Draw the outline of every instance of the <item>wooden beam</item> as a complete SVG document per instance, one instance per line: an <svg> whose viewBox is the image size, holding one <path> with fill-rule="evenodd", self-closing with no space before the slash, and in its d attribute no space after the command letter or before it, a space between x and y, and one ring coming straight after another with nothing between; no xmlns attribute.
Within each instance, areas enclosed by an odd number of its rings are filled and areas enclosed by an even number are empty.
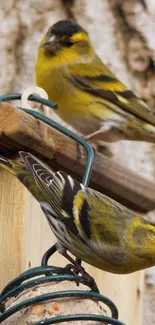
<svg viewBox="0 0 155 325"><path fill-rule="evenodd" d="M21 150L25 150L30 151L57 170L64 170L81 181L86 161L86 155L81 161L77 161L77 145L75 141L61 133L55 129L48 126L42 122L14 107L8 103L0 103L0 153L8 157L17 157L18 151ZM94 166L90 184L91 187L115 199L121 203L134 210L142 212L146 212L155 209L155 184L140 176L126 168L123 167L113 160L106 157L96 152Z"/></svg>
<svg viewBox="0 0 155 325"><path fill-rule="evenodd" d="M23 268L23 260L25 257L24 244L25 220L24 216L26 203L25 196L26 198L26 192L24 188L17 179L7 172L2 170L1 169L0 178L0 229L1 233L0 238L0 290L10 281L16 276L22 272Z"/></svg>

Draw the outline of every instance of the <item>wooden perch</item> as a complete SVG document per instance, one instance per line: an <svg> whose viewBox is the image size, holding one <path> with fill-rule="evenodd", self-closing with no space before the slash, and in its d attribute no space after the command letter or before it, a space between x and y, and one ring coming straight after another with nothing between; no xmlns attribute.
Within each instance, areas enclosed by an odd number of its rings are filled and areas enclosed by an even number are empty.
<svg viewBox="0 0 155 325"><path fill-rule="evenodd" d="M18 150L25 150L33 153L44 161L50 166L56 168L56 170L64 170L77 179L81 181L84 170L86 159L86 155L81 161L77 161L77 145L75 141L40 121L7 103L0 103L0 153L8 157L17 158ZM115 199L121 203L134 210L142 212L146 212L155 209L155 184L137 175L128 169L123 167L114 161L98 153L96 153L94 166L92 175L91 177L90 186L99 191Z"/></svg>

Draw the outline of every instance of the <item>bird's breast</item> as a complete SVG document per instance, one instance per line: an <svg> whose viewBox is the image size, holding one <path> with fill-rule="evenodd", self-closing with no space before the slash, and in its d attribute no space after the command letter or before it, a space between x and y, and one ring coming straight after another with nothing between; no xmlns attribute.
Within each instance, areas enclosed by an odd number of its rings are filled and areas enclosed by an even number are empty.
<svg viewBox="0 0 155 325"><path fill-rule="evenodd" d="M65 69L43 69L37 72L37 85L43 88L47 93L50 99L58 104L58 109L54 112L67 123L80 132L86 134L91 133L97 131L100 127L100 120L91 114L89 107L91 104L92 99L90 95L85 92L78 90L70 80Z"/></svg>

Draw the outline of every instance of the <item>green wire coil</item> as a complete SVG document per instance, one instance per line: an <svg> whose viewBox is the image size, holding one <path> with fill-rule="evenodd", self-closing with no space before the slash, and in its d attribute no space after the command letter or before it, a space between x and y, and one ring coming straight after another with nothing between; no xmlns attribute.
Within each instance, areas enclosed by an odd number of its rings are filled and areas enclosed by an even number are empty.
<svg viewBox="0 0 155 325"><path fill-rule="evenodd" d="M10 298L15 297L19 294L26 290L34 287L34 286L46 283L66 281L81 283L90 287L87 279L82 276L75 275L72 271L69 271L63 268L51 266L42 266L33 268L23 273L12 281L5 287L1 293L0 298L0 309L1 313L0 318L0 324L6 319L17 312L25 308L33 305L39 303L45 302L53 299L70 297L85 298L101 302L108 306L111 311L112 317L109 317L101 315L86 314L68 315L64 316L52 317L32 324L35 325L52 324L65 321L78 320L90 320L95 321L106 322L109 324L120 325L124 325L122 322L118 321L118 311L116 307L112 301L106 297L97 292L81 290L68 290L45 294L25 300L11 307L5 308L5 304ZM37 278L27 281L32 278L41 275L45 276Z"/></svg>
<svg viewBox="0 0 155 325"><path fill-rule="evenodd" d="M54 245L43 255L42 259L41 266L28 270L10 282L2 291L0 295L0 323L18 311L23 309L36 303L40 303L54 299L66 297L74 297L92 299L103 303L107 305L111 311L111 317L95 314L82 314L53 317L33 323L33 325L40 325L42 324L47 325L59 323L67 321L85 320L98 321L102 323L117 325L126 325L118 320L118 311L115 305L111 300L97 292L90 290L70 290L44 294L40 296L34 297L21 302L14 306L5 308L5 304L10 298L15 297L26 289L32 288L37 285L46 283L55 282L68 281L77 283L81 283L87 286L91 289L91 285L87 279L83 276L76 275L73 271L58 267L47 265L48 260L56 250L56 245ZM49 125L78 142L87 150L87 160L82 182L84 186L88 186L94 161L94 152L91 146L83 139L73 132L67 129L59 124L36 111L24 108L16 107ZM35 95L31 95L28 99L47 106L53 109L58 108L55 103ZM0 102L15 100L21 100L21 94L9 94L7 95L0 96ZM34 277L44 275L38 278L33 279Z"/></svg>

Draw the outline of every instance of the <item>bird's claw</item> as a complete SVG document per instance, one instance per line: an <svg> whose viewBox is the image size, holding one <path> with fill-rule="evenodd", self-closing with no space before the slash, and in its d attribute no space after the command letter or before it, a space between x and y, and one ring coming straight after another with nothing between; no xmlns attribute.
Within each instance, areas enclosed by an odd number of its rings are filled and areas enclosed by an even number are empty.
<svg viewBox="0 0 155 325"><path fill-rule="evenodd" d="M68 264L65 266L65 270L69 271L73 271L74 274L79 275L80 272L82 276L86 279L89 284L89 285L92 290L92 291L99 292L99 290L95 281L93 277L92 277L87 273L83 267L78 264L77 265L75 264ZM79 285L79 283L76 284Z"/></svg>

